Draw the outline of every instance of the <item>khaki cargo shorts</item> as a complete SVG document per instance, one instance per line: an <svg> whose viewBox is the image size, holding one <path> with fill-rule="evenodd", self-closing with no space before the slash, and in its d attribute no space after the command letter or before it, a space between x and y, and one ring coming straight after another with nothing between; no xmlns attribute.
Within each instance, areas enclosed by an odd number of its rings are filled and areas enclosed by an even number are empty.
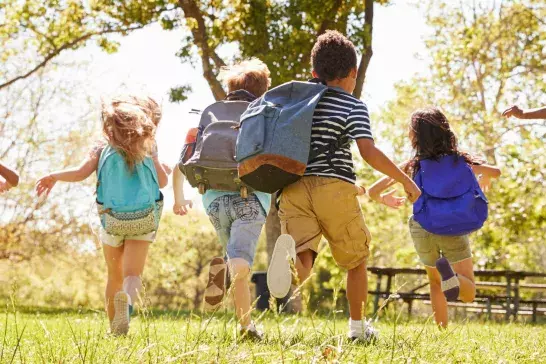
<svg viewBox="0 0 546 364"><path fill-rule="evenodd" d="M296 242L296 252L298 253L308 250L318 253L320 240L324 234L328 241L333 257L339 266L346 269L353 269L366 260L369 254L369 246L371 239L370 233L366 226L357 197L357 189L355 185L336 178L332 178L313 176L306 176L282 190L279 215L281 222L282 233L290 234Z"/></svg>
<svg viewBox="0 0 546 364"><path fill-rule="evenodd" d="M435 268L436 261L443 254L450 264L454 264L472 257L468 234L457 236L444 236L431 233L425 230L412 216L408 221L411 236L414 243L415 248L422 263L426 266Z"/></svg>

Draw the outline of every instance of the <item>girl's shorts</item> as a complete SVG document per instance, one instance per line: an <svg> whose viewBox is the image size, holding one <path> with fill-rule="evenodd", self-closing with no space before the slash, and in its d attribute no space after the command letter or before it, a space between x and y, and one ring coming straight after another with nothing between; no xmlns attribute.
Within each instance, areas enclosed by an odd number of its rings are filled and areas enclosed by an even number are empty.
<svg viewBox="0 0 546 364"><path fill-rule="evenodd" d="M459 262L472 257L469 241L469 235L453 236L447 236L434 234L427 231L417 222L411 217L409 220L409 227L411 236L416 250L422 263L426 266L431 267L435 267L436 260L442 255L452 264Z"/></svg>
<svg viewBox="0 0 546 364"><path fill-rule="evenodd" d="M104 244L115 248L120 247L124 244L125 240L135 240L146 241L152 243L155 239L156 235L156 231L147 234L135 236L116 236L108 234L102 227L100 227L99 236L100 241Z"/></svg>

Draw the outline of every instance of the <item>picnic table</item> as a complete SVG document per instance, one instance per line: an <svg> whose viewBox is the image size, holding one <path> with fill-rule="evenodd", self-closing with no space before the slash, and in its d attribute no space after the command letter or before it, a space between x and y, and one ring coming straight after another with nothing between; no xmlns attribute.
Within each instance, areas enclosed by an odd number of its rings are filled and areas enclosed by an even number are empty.
<svg viewBox="0 0 546 364"><path fill-rule="evenodd" d="M512 317L516 318L518 314L526 314L530 312L533 322L537 322L538 313L545 313L546 299L542 298L530 299L521 299L521 289L546 291L546 273L505 270L479 270L474 272L477 290L500 290L502 294L477 294L475 302L483 306L461 303L448 303L452 306L458 307L483 308L490 317L493 312L503 312L507 321ZM397 297L408 304L408 313L411 314L413 301L417 300L424 301L430 300L429 294L417 292L427 286L428 281L403 290L397 290L393 287L395 276L400 275L407 275L426 276L425 269L369 267L367 271L376 276L376 289L368 292L374 296L374 313L378 311L380 304L380 299L387 299ZM529 283L521 282L529 278L544 278L543 283ZM527 309L521 310L523 304ZM499 305L494 307L495 302Z"/></svg>

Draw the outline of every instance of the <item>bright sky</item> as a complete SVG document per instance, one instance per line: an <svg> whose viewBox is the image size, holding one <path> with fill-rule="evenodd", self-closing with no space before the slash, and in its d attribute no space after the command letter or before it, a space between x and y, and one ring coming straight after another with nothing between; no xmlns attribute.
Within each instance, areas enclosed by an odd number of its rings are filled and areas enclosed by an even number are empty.
<svg viewBox="0 0 546 364"><path fill-rule="evenodd" d="M144 92L161 101L163 108L163 118L158 135L158 142L161 159L171 164L177 161L187 129L198 122L195 115L187 113L192 108L202 109L214 101L206 82L202 76L199 61L195 69L189 64L182 64L175 54L180 48L182 35L180 31L166 32L157 24L120 39L121 45L117 53L110 55L98 51L94 45L71 55L71 58L91 63L88 73L95 99L101 96L129 91ZM427 30L422 10L408 4L408 0L397 0L391 7L376 6L374 25L374 53L368 72L363 99L372 112L377 110L381 105L394 96L393 87L396 82L409 79L415 73L425 71L426 63L416 58L416 54L424 51L423 37ZM171 87L187 83L192 84L193 92L183 104L171 104L168 99L168 92ZM166 196L170 201L173 193L168 189Z"/></svg>

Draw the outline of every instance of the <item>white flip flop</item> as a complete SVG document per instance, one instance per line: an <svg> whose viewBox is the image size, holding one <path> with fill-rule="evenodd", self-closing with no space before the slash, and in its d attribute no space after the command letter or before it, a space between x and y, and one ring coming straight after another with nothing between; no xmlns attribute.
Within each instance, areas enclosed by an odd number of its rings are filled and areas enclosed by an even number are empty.
<svg viewBox="0 0 546 364"><path fill-rule="evenodd" d="M283 234L277 239L267 273L267 282L269 290L272 296L276 298L284 298L288 293L291 287L292 280L291 259L293 264L295 264L296 258L295 241L289 234Z"/></svg>

